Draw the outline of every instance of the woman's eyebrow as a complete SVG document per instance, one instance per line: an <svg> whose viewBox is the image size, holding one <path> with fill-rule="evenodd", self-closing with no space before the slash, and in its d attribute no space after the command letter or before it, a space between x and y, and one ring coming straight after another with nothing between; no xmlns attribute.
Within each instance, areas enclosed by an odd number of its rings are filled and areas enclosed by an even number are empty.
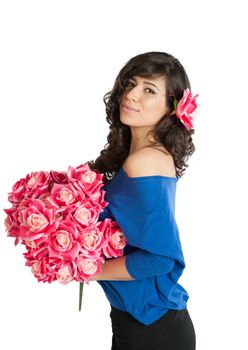
<svg viewBox="0 0 248 350"><path fill-rule="evenodd" d="M142 82L153 86L159 91L158 87L152 83L148 81L144 81ZM134 78L130 78L133 80L136 82L136 79Z"/></svg>

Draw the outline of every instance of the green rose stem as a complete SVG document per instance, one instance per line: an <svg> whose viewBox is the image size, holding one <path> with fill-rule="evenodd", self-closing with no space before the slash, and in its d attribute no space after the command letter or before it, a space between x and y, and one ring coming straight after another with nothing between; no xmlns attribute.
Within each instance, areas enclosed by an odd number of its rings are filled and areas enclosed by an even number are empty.
<svg viewBox="0 0 248 350"><path fill-rule="evenodd" d="M178 103L178 101L175 97L174 99L174 110L176 111Z"/></svg>
<svg viewBox="0 0 248 350"><path fill-rule="evenodd" d="M82 302L82 298L83 292L84 282L80 282L79 287L79 311L81 311Z"/></svg>

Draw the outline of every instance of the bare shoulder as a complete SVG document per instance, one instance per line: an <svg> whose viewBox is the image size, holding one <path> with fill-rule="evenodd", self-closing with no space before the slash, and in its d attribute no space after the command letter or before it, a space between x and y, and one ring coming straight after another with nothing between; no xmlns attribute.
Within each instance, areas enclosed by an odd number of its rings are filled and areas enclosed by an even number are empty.
<svg viewBox="0 0 248 350"><path fill-rule="evenodd" d="M176 177L176 172L173 159L171 155L167 153L162 152L162 149L148 147L140 150L128 156L125 161L123 166L129 177L150 176L155 175L159 175L171 177Z"/></svg>

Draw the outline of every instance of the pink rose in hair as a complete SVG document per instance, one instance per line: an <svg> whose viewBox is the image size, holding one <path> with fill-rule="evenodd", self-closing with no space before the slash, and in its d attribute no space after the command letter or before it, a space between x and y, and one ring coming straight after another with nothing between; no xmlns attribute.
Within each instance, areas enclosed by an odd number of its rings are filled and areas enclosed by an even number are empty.
<svg viewBox="0 0 248 350"><path fill-rule="evenodd" d="M193 96L191 91L187 88L184 92L183 96L178 103L176 107L176 115L186 127L186 128L191 129L193 128L194 117L198 106L197 107L196 99L199 95L198 94L194 96Z"/></svg>

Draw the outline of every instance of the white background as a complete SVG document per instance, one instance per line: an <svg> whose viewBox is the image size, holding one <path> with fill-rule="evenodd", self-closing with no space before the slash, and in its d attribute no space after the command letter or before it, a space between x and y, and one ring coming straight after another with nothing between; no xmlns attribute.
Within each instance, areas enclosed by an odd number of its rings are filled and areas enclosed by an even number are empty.
<svg viewBox="0 0 248 350"><path fill-rule="evenodd" d="M247 234L247 182L246 178L247 146L245 142L247 131L245 121L247 114L247 66L248 56L245 51L247 26L245 1L129 1L23 1L0 1L0 150L1 154L0 191L0 294L0 348L5 350L16 349L85 349L111 349L110 307L100 286L95 281L85 287L82 312L78 312L78 286L76 282L68 285L38 283L24 263L22 246L14 247L14 240L6 235L3 223L5 215L2 209L10 206L6 197L15 181L32 171L53 169L64 170L69 164L75 166L97 157L106 142L108 130L102 98L112 87L116 76L128 59L137 54L149 51L164 51L175 55L185 67L191 81L193 93L200 93L201 110L196 123L195 144L197 148L186 174L178 183L177 202L177 217L187 267L180 281L190 294L188 306L197 332L197 350L247 349L247 246L244 241Z"/></svg>

